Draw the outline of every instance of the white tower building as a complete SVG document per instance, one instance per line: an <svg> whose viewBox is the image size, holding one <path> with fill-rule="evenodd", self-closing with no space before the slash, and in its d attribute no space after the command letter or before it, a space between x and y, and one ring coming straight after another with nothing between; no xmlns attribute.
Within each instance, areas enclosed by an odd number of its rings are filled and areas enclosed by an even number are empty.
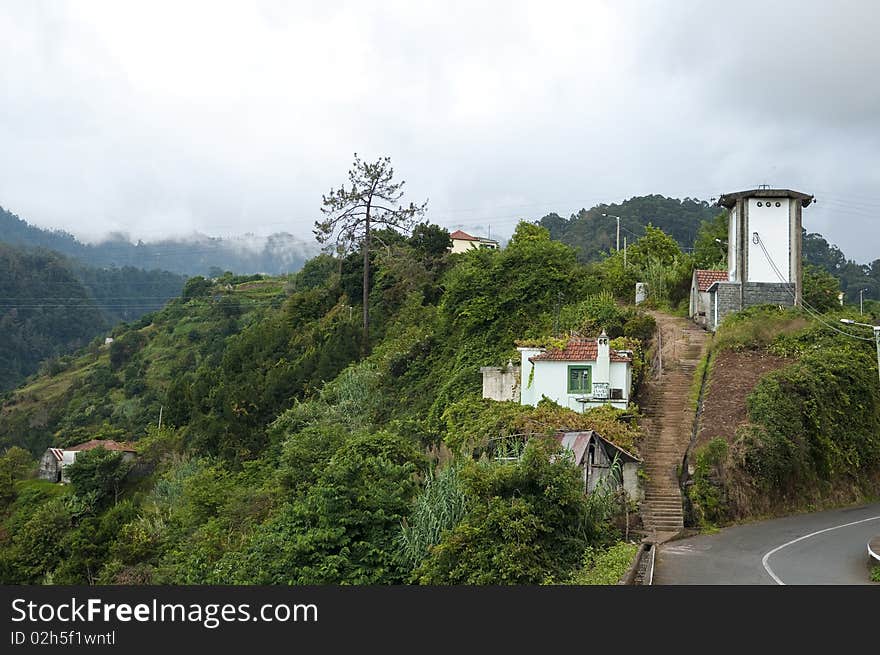
<svg viewBox="0 0 880 655"><path fill-rule="evenodd" d="M722 195L716 204L729 210L728 239L728 280L715 282L709 289L710 306L707 324L713 331L726 315L750 306L762 304L799 305L802 299L802 210L815 200L812 195L787 189L760 188Z"/></svg>

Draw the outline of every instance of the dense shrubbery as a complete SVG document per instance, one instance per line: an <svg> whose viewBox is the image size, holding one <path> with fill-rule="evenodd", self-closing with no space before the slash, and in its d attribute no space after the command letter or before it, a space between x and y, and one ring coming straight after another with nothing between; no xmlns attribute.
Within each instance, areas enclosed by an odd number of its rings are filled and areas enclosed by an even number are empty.
<svg viewBox="0 0 880 655"><path fill-rule="evenodd" d="M739 427L729 449L726 443L715 440L696 452L694 478L690 493L697 519L711 523L761 512L810 506L834 495L855 500L861 494L872 495L871 481L880 471L880 391L877 384L877 361L871 340L857 341L827 327L837 322L839 315L827 314L823 322L811 320L798 310L758 306L727 318L716 336L715 348L762 350L791 359L791 364L762 377L748 398L748 423Z"/></svg>
<svg viewBox="0 0 880 655"><path fill-rule="evenodd" d="M607 525L589 521L588 499L583 495L582 480L556 444L550 441L533 439L527 445L519 461L503 464L470 461L461 471L462 482L466 495L472 500L468 510L457 524L443 532L441 538L413 573L422 584L536 584L551 578L564 579L578 562L588 544L602 542Z"/></svg>
<svg viewBox="0 0 880 655"><path fill-rule="evenodd" d="M588 547L583 555L582 567L565 583L575 585L615 585L624 575L632 564L639 547L637 544L621 541L605 549L593 547Z"/></svg>
<svg viewBox="0 0 880 655"><path fill-rule="evenodd" d="M490 446L491 440L510 436L551 435L560 429L570 431L595 430L627 450L635 451L640 432L634 420L620 420L625 416L633 418L632 412L614 408L609 405L592 409L584 413L578 413L545 399L535 407L525 406L515 402L497 402L472 395L450 405L443 414L445 433L445 442L453 451L479 455Z"/></svg>

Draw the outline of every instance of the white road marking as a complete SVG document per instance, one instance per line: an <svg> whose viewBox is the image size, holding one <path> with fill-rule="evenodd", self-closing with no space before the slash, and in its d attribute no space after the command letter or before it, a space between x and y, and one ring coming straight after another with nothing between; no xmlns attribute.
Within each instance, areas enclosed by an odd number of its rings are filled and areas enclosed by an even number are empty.
<svg viewBox="0 0 880 655"><path fill-rule="evenodd" d="M762 559L763 567L773 580L779 585L787 584L773 572L768 563L770 557L779 551L789 546L801 541L823 533L871 521L880 519L880 515L861 520L827 528L813 532L790 541L778 546L765 554Z"/></svg>

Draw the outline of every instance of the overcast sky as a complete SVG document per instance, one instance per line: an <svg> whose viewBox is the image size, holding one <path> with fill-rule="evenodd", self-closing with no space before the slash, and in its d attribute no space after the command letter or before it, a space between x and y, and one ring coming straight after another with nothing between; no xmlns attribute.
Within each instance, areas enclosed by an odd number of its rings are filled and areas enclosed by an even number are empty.
<svg viewBox="0 0 880 655"><path fill-rule="evenodd" d="M407 201L429 199L429 220L446 226L507 235L520 217L533 220L553 210L565 217L581 208L650 193L706 199L765 183L815 194L819 202L804 211L804 223L859 261L880 258L880 45L880 12L875 2L696 2L550 2L244 2L50 2L3 0L0 4L0 204L36 225L63 228L91 241L113 230L146 240L198 231L214 235L289 231L309 240L323 192L343 181L355 151L367 159L389 154L399 177L406 179Z"/></svg>

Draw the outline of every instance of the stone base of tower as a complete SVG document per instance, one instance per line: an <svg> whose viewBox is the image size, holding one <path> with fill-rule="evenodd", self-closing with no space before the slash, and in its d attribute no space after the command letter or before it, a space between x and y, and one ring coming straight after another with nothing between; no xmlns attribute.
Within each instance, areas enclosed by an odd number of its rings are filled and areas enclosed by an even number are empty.
<svg viewBox="0 0 880 655"><path fill-rule="evenodd" d="M795 299L795 285L791 283L746 282L743 286L743 295L742 308L758 305L768 304L782 306L792 306L796 304Z"/></svg>
<svg viewBox="0 0 880 655"><path fill-rule="evenodd" d="M762 305L793 306L797 304L795 300L795 285L791 283L779 283L749 282L745 283L720 281L713 284L709 289L709 310L705 327L714 332L726 316L751 306Z"/></svg>

